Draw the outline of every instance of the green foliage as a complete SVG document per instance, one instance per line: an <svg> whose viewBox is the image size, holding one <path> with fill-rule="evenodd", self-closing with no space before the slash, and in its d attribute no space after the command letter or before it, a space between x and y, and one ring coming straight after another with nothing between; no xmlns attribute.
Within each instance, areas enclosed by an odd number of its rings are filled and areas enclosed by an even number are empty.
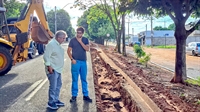
<svg viewBox="0 0 200 112"><path fill-rule="evenodd" d="M149 62L151 58L150 59L151 54L147 54L149 55L146 55L143 57L139 59L139 62L143 64L147 67L147 63Z"/></svg>
<svg viewBox="0 0 200 112"><path fill-rule="evenodd" d="M200 105L200 100L198 99L196 103L198 105Z"/></svg>
<svg viewBox="0 0 200 112"><path fill-rule="evenodd" d="M93 6L91 7L87 10L84 13L78 20L78 24L79 26L83 26L84 27L86 31L86 35L88 35L92 40L97 39L107 39L114 38L114 30L110 21L107 16L106 16L102 10L100 10L97 6ZM110 35L109 38L106 36L109 32Z"/></svg>
<svg viewBox="0 0 200 112"><path fill-rule="evenodd" d="M134 48L134 52L136 53L137 57L137 59L143 57L141 56L145 56L145 52L143 50L139 45L135 44L133 48Z"/></svg>
<svg viewBox="0 0 200 112"><path fill-rule="evenodd" d="M174 24L170 24L168 27L168 28L160 26L157 26L152 29L155 30L175 30L175 24L173 23Z"/></svg>
<svg viewBox="0 0 200 112"><path fill-rule="evenodd" d="M193 85L197 85L200 86L200 78L199 76L196 80L192 79L189 79L185 80L185 82Z"/></svg>
<svg viewBox="0 0 200 112"><path fill-rule="evenodd" d="M94 5L88 9L90 10L91 8L90 14L87 19L88 19L88 22L86 23L90 24L90 23L95 21L95 22L99 21L99 18L108 19L110 22L114 30L115 37L117 40L118 52L122 52L120 50L120 41L119 41L121 37L120 32L121 34L121 18L122 14L126 14L130 13L133 9L133 5L134 5L136 1L134 0L117 0L119 1L111 0L103 0L99 2L97 2L94 0L89 0L90 5ZM83 0L76 0L75 3L75 7L79 6L82 9L86 9L87 6L86 2L81 1ZM93 37L92 34L91 37Z"/></svg>
<svg viewBox="0 0 200 112"><path fill-rule="evenodd" d="M57 30L63 30L67 32L68 37L72 38L73 37L75 36L75 32L73 28L72 27L70 20L70 16L69 15L65 10L61 9L62 10L57 10ZM47 17L50 29L55 33L55 11L51 10L52 11L47 12Z"/></svg>
<svg viewBox="0 0 200 112"><path fill-rule="evenodd" d="M173 23L174 24L170 24L168 27L169 30L175 30L175 24Z"/></svg>
<svg viewBox="0 0 200 112"><path fill-rule="evenodd" d="M181 97L185 97L185 93L181 93L179 96Z"/></svg>
<svg viewBox="0 0 200 112"><path fill-rule="evenodd" d="M89 37L90 37L90 35L88 29L87 16L89 15L89 11L87 9L86 12L85 10L83 14L79 19L78 17L77 25L80 26L84 27L85 31L84 36Z"/></svg>
<svg viewBox="0 0 200 112"><path fill-rule="evenodd" d="M134 48L134 52L136 53L137 59L137 61L139 57L139 63L140 63L146 66L147 68L147 65L151 58L150 59L151 55L152 54L147 54L146 56L146 54L142 48L140 47L142 46L140 46L136 44L135 44L133 48Z"/></svg>
<svg viewBox="0 0 200 112"><path fill-rule="evenodd" d="M169 49L175 49L176 47L176 45L165 45L167 46L163 45L158 45L160 46L154 46L152 47L156 48ZM148 45L145 47L150 48L151 48L151 45Z"/></svg>
<svg viewBox="0 0 200 112"><path fill-rule="evenodd" d="M20 12L23 8L25 5L25 3L20 3L19 1L15 0L5 0L4 3L4 5L7 10L6 14L7 18L12 17L19 17L20 16Z"/></svg>
<svg viewBox="0 0 200 112"><path fill-rule="evenodd" d="M154 30L170 30L168 28L164 28L161 26L157 26L152 29Z"/></svg>
<svg viewBox="0 0 200 112"><path fill-rule="evenodd" d="M160 48L171 49L175 49L177 47L174 45L170 45L164 46L165 45L161 46L155 46L156 48Z"/></svg>
<svg viewBox="0 0 200 112"><path fill-rule="evenodd" d="M153 47L158 48L171 49L175 49L176 47L176 45L165 45L167 46L161 45L163 46L155 46Z"/></svg>

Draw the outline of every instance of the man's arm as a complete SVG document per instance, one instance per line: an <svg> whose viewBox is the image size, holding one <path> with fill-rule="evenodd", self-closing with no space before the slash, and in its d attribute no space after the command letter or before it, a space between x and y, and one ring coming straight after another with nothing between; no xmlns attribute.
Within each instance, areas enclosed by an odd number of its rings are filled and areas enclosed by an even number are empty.
<svg viewBox="0 0 200 112"><path fill-rule="evenodd" d="M70 47L68 47L67 52L68 55L71 60L73 59L71 51L72 51L72 48Z"/></svg>
<svg viewBox="0 0 200 112"><path fill-rule="evenodd" d="M82 41L81 37L79 40L78 38L78 41L84 49L84 50L89 51L89 46L89 42L87 42L88 44L85 45ZM87 41L88 41L88 40L87 39Z"/></svg>
<svg viewBox="0 0 200 112"><path fill-rule="evenodd" d="M46 47L43 57L44 61L46 66L50 66L50 57L52 53L52 49L53 49L51 45L49 43Z"/></svg>
<svg viewBox="0 0 200 112"><path fill-rule="evenodd" d="M53 47L52 47L49 43L46 47L43 57L45 64L48 68L49 73L52 74L53 73L53 69L50 64L50 55L51 57Z"/></svg>
<svg viewBox="0 0 200 112"><path fill-rule="evenodd" d="M76 64L76 60L73 59L71 51L72 51L72 48L70 47L68 47L67 52L68 55L71 60L72 63L75 64Z"/></svg>
<svg viewBox="0 0 200 112"><path fill-rule="evenodd" d="M88 44L86 45L81 41L80 43L83 48L87 51L89 51L89 45Z"/></svg>

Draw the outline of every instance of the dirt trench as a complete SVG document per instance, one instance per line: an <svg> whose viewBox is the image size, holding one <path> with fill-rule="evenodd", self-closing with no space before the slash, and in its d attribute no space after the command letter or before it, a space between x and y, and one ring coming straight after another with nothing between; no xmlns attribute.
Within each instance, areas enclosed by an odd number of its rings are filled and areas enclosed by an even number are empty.
<svg viewBox="0 0 200 112"><path fill-rule="evenodd" d="M133 61L133 57L124 57L116 53L114 53L107 49L104 49L104 51L109 58L113 60L113 62L125 72L137 85L140 89L152 99L163 112L200 112L198 108L198 106L192 105L183 100L177 95L178 91L174 91L175 89L178 90L182 88L186 89L188 88L184 85L178 84L173 84L167 79L171 79L169 73L159 68L151 66L150 68L146 68L141 65L138 65L135 59ZM171 93L172 89L175 93Z"/></svg>
<svg viewBox="0 0 200 112"><path fill-rule="evenodd" d="M95 92L96 97L97 111L100 112L140 112L141 110L139 107L135 106L135 102L136 103L131 97L123 86L124 81L125 81L120 73L113 68L112 68L102 60L96 49L92 49L91 47L91 53L94 76Z"/></svg>

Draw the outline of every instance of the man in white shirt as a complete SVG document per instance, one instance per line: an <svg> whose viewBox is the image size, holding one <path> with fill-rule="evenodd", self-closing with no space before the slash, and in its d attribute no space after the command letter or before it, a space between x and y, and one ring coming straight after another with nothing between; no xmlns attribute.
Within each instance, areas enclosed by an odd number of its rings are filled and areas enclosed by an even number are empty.
<svg viewBox="0 0 200 112"><path fill-rule="evenodd" d="M46 72L49 82L50 86L49 87L49 92L48 107L51 109L56 109L60 108L57 106L64 106L64 103L59 100L60 89L62 85L61 74L63 70L64 64L64 50L61 46L61 42L62 44L66 39L67 34L66 33L65 31L59 30L61 31L57 31L54 38L47 44L46 49L43 56L45 67Z"/></svg>

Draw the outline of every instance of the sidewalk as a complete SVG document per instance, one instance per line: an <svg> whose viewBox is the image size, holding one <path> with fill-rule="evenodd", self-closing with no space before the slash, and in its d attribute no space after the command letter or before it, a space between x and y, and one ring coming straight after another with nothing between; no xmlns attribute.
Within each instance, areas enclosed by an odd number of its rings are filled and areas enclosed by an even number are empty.
<svg viewBox="0 0 200 112"><path fill-rule="evenodd" d="M63 92L61 92L61 96L61 101L65 101L66 105L65 107L60 108L58 112L90 112L96 112L96 108L95 91L94 85L93 72L91 60L91 56L89 51L87 54L87 59L88 75L87 79L88 83L89 96L92 98L93 102L91 103L90 103L83 101L82 88L80 78L79 76L79 88L78 95L76 103L70 103L69 101L71 97L71 79L70 66L68 62L67 64L67 60L69 62L71 61L67 59L66 61L65 68L67 68L66 72L65 70L63 75L64 77L62 78L66 80L63 81L63 88ZM64 85L64 84L68 84L66 85ZM62 94L62 93L66 93L64 94ZM49 112L51 112L50 110ZM65 109L62 109L63 108Z"/></svg>

